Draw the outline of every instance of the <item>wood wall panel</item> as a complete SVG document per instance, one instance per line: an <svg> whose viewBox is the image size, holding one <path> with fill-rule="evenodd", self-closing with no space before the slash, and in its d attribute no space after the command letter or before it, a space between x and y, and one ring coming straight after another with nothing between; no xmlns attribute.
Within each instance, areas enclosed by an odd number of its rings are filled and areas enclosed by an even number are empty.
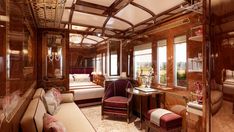
<svg viewBox="0 0 234 132"><path fill-rule="evenodd" d="M46 66L47 52L46 42L47 44L46 34L50 34L61 35L65 38L63 38L62 48L63 58L66 58L64 59L63 60L63 70L62 68L64 78L61 80L63 85L67 90L69 85L68 83L69 69L69 63L70 59L68 53L69 55L70 50L69 49L69 35L68 31L57 29L39 29L38 34L38 47L37 51L38 55L37 57L38 63L38 75L37 77L38 87L44 87L46 75ZM56 86L56 83L54 83L54 86Z"/></svg>
<svg viewBox="0 0 234 132"><path fill-rule="evenodd" d="M186 18L188 18L190 19L190 23L174 28L173 28L159 32L151 34L151 38L156 44L158 40L166 39L167 41L167 86L172 88L175 87L174 84L174 39L176 36L185 35L188 37L186 38L190 37L190 29L195 26L199 25L198 18L200 18L200 16L196 14L193 13L186 15L173 20L163 24L164 25ZM195 53L197 57L197 52L201 52L202 48L202 44L201 43L197 44L197 43L193 41L187 40L187 57L195 57ZM197 75L188 75L189 74L188 72L187 74L187 81L189 82L195 78L198 78L202 76L197 77ZM188 90L192 90L192 86L190 85L193 83L189 83ZM155 62L156 67L157 65L157 59L155 56L155 60L152 61ZM158 51L155 49L157 48L156 46L154 50L153 48L153 52L154 52ZM156 55L156 53L153 53L153 55ZM157 72L157 69L155 69L155 72ZM194 74L192 73L190 73L190 74ZM157 84L157 82L154 83Z"/></svg>
<svg viewBox="0 0 234 132"><path fill-rule="evenodd" d="M93 58L95 57L97 53L96 54L96 49L94 48L91 49L87 48L70 48L69 57L70 61L69 62L69 66L70 70L72 68L77 68L82 67L82 64L81 64L83 60L89 58Z"/></svg>
<svg viewBox="0 0 234 132"><path fill-rule="evenodd" d="M6 71L5 67L6 65L6 44L5 46L6 40L6 27L0 27L0 33L1 31L0 36L0 81L1 79L0 84L0 97L6 95L6 73L5 75ZM2 22L0 22L0 24L1 24L5 26L6 24Z"/></svg>
<svg viewBox="0 0 234 132"><path fill-rule="evenodd" d="M12 111L15 111L11 120L8 123L4 120L1 126L0 131L15 132L19 132L19 124L20 120L23 115L26 108L32 96L32 94L29 94L25 95L26 91L31 89L32 93L33 93L36 86L37 72L37 63L36 59L37 54L36 49L37 51L37 31L31 20L32 16L30 16L26 10L30 8L26 4L21 1L20 2L12 0L1 0L0 5L1 10L5 10L8 16L9 14L10 22L0 22L2 24L6 27L0 27L0 59L4 60L0 64L0 97L7 96L16 91L19 91L21 97L19 101L18 106ZM1 8L2 3L6 4L9 10L6 11L6 8ZM7 68L7 62L9 62L9 68ZM0 13L2 15L6 15L4 14ZM1 105L0 109L2 109Z"/></svg>

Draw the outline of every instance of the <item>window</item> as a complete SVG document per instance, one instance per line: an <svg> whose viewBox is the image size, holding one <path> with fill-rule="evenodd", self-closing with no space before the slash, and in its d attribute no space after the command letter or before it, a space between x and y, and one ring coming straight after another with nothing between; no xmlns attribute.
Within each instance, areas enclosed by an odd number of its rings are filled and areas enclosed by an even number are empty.
<svg viewBox="0 0 234 132"><path fill-rule="evenodd" d="M174 78L175 83L174 81L175 86L187 87L186 72L186 65L187 51L186 36L179 36L174 39L174 71L175 69L174 74L174 75L175 80Z"/></svg>
<svg viewBox="0 0 234 132"><path fill-rule="evenodd" d="M157 75L158 83L161 84L166 85L167 81L167 44L166 40L160 40L162 41L158 41L157 44L157 69L158 77Z"/></svg>
<svg viewBox="0 0 234 132"><path fill-rule="evenodd" d="M113 76L118 76L119 74L120 66L119 62L120 64L120 41L110 41L109 44L109 68L110 68L109 70L110 74L108 75Z"/></svg>
<svg viewBox="0 0 234 132"><path fill-rule="evenodd" d="M128 55L128 61L127 59L128 63L128 70L127 75L130 76L130 69L131 57L132 56Z"/></svg>
<svg viewBox="0 0 234 132"><path fill-rule="evenodd" d="M147 73L152 66L152 52L151 43L147 44L145 44L137 46L134 47L134 76L135 80L139 75L142 75L147 74Z"/></svg>
<svg viewBox="0 0 234 132"><path fill-rule="evenodd" d="M118 56L117 52L112 51L111 54L111 63L110 61L111 65L111 75L116 75L119 73L117 72L118 66Z"/></svg>
<svg viewBox="0 0 234 132"><path fill-rule="evenodd" d="M105 53L101 54L104 55L101 57L103 57L102 61L103 59L103 74L107 73L106 72L106 68L105 70L106 66L106 54Z"/></svg>
<svg viewBox="0 0 234 132"><path fill-rule="evenodd" d="M96 73L98 74L102 74L102 63L101 58L102 60L101 55L102 54L98 54L96 58Z"/></svg>

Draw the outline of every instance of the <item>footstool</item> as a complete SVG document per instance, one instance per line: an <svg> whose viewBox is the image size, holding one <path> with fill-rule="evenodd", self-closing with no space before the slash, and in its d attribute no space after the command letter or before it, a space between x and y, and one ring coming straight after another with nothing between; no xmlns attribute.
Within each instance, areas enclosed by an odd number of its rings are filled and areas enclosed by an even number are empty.
<svg viewBox="0 0 234 132"><path fill-rule="evenodd" d="M151 129L150 128L156 129L157 131L164 132L169 132L171 131L176 132L180 132L182 128L182 117L179 115L165 109L159 108L155 109L152 109L147 112L147 115L145 120L146 126L146 130L147 132Z"/></svg>

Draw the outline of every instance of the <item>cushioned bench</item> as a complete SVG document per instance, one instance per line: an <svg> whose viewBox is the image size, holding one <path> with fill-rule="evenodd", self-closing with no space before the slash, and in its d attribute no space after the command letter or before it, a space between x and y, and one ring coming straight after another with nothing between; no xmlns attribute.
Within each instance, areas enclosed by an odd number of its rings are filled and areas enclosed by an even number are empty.
<svg viewBox="0 0 234 132"><path fill-rule="evenodd" d="M61 95L62 103L60 104L60 108L58 112L53 117L63 124L66 129L66 132L95 132L95 130L85 116L81 111L78 106L74 103L73 98L73 94L71 93L66 93ZM41 88L40 88L36 90L36 91L31 102L30 103L22 119L21 120L21 131L24 132L43 132L43 119L44 113L47 113L46 108L42 100L43 95L44 97L45 91Z"/></svg>
<svg viewBox="0 0 234 132"><path fill-rule="evenodd" d="M147 125L146 131L149 131L150 128L157 129L159 131L173 131L173 132L177 131L181 131L182 127L182 118L181 116L174 113L170 111L163 109L159 108L157 109L152 109L147 112L146 120L146 127ZM158 119L158 124L157 122ZM152 119L153 118L155 119Z"/></svg>

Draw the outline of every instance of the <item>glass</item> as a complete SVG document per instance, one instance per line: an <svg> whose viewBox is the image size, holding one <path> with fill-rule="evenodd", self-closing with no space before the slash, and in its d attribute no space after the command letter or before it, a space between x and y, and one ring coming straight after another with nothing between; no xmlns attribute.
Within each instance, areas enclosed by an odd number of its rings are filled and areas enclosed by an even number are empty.
<svg viewBox="0 0 234 132"><path fill-rule="evenodd" d="M45 57L46 57L46 77L49 78L63 78L63 73L64 75L63 68L63 49L64 39L62 35L52 34L48 34L46 35L47 41L46 46L48 51L45 53L47 53Z"/></svg>
<svg viewBox="0 0 234 132"><path fill-rule="evenodd" d="M102 67L101 54L98 54L96 60L96 73L101 74L102 74Z"/></svg>
<svg viewBox="0 0 234 132"><path fill-rule="evenodd" d="M110 75L113 76L113 75L115 76L119 75L119 62L120 46L120 42L118 41L110 41L109 49L110 53Z"/></svg>
<svg viewBox="0 0 234 132"><path fill-rule="evenodd" d="M146 75L149 70L150 67L151 69L152 65L152 49L143 49L145 50L134 51L134 76L135 80L138 76L142 75Z"/></svg>
<svg viewBox="0 0 234 132"><path fill-rule="evenodd" d="M175 86L187 87L187 83L186 70L187 64L186 60L187 54L187 46L186 42L180 42L182 43L178 43L173 46L175 46L174 49L174 53L175 61L174 59L175 79Z"/></svg>
<svg viewBox="0 0 234 132"><path fill-rule="evenodd" d="M161 46L163 47L158 47L158 82L161 84L166 84L167 80L166 81L167 75L167 51L166 46Z"/></svg>

